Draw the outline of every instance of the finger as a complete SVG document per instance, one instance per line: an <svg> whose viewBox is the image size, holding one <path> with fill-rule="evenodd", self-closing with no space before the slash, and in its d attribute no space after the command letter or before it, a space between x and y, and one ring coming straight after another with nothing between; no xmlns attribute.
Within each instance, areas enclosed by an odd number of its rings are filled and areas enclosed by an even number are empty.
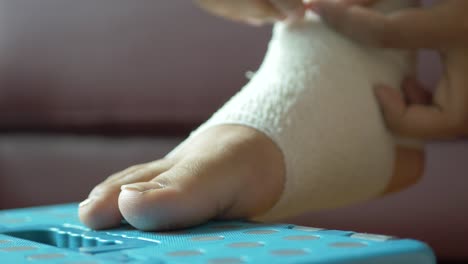
<svg viewBox="0 0 468 264"><path fill-rule="evenodd" d="M447 4L450 0L428 8L410 8L388 14L383 14L363 6L351 5L346 1L333 1L322 0L314 2L314 4L321 14L324 20L336 30L352 38L365 43L378 46L390 48L439 48L443 46L459 43L461 30L460 19L453 19L454 15L463 18L467 9L463 10L454 10L453 5ZM462 4L467 5L468 1ZM447 18L452 16L452 20Z"/></svg>
<svg viewBox="0 0 468 264"><path fill-rule="evenodd" d="M237 19L240 20L245 21L251 24L256 25L262 25L266 23L271 23L280 20L286 19L286 15L281 12L273 3L268 0L242 0L248 2L243 5L244 8L238 12Z"/></svg>
<svg viewBox="0 0 468 264"><path fill-rule="evenodd" d="M287 16L289 20L297 20L303 18L303 17L305 13L305 7L302 0L270 0L273 5L283 14Z"/></svg>
<svg viewBox="0 0 468 264"><path fill-rule="evenodd" d="M213 13L235 21L247 22L247 23L258 26L266 23L270 23L274 22L278 20L282 20L286 18L269 0L241 0L235 1L227 0L220 3L212 4L213 8L209 7L208 11L215 11L211 13Z"/></svg>
<svg viewBox="0 0 468 264"><path fill-rule="evenodd" d="M386 122L391 131L404 136L426 139L448 139L468 134L468 78L466 71L468 68L468 52L463 49L455 49L448 53L444 53L441 57L445 68L441 79L434 94L431 104L426 105L414 104L405 104L402 96L399 96L398 92L388 87L377 87L376 91L376 95L381 105Z"/></svg>
<svg viewBox="0 0 468 264"><path fill-rule="evenodd" d="M247 22L253 25L261 25L265 23L284 19L285 17L272 3L267 0L238 0L234 1L230 0L226 0L222 1L218 0L197 0L198 3L202 8L211 13L231 20L238 21Z"/></svg>
<svg viewBox="0 0 468 264"><path fill-rule="evenodd" d="M118 206L118 198L120 191L120 187L123 185L141 181L146 181L151 179L170 168L170 163L167 161L161 161L159 162L155 162L142 166L135 166L123 171L127 173L120 173L108 180L96 186L91 193L88 199L87 199L80 204L79 211L79 215L82 222L86 225L94 229L100 229L114 227L119 225L122 219Z"/></svg>
<svg viewBox="0 0 468 264"><path fill-rule="evenodd" d="M405 104L403 97L399 92L389 87L383 86L378 86L376 89L376 95L381 107L387 125L392 132L407 137L426 139L439 139L450 138L456 135L457 129L450 121L441 108L437 105L409 105Z"/></svg>
<svg viewBox="0 0 468 264"><path fill-rule="evenodd" d="M402 85L402 89L405 96L406 102L408 104L419 104L426 105L431 103L432 101L432 94L423 87L423 86L417 79L413 78L407 78L403 81Z"/></svg>

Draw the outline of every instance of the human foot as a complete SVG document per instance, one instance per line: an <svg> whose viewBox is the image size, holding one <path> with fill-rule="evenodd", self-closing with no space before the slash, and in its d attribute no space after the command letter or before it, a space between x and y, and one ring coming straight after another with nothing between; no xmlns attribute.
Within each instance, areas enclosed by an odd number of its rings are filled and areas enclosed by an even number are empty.
<svg viewBox="0 0 468 264"><path fill-rule="evenodd" d="M134 166L111 176L92 190L88 199L81 203L79 210L80 219L88 226L95 229L111 228L119 225L123 217L129 223L138 229L147 230L161 230L186 227L198 224L213 218L229 219L253 217L261 214L271 208L280 197L283 187L285 171L281 152L271 140L255 129L238 125L222 125L210 128L190 140L172 157Z"/></svg>

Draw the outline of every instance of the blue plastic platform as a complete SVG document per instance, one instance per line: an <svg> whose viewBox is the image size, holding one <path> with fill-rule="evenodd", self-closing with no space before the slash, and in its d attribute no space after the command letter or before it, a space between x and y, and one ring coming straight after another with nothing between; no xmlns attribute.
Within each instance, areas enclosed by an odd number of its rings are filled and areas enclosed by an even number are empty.
<svg viewBox="0 0 468 264"><path fill-rule="evenodd" d="M138 231L127 225L117 229L98 231L91 230L82 225L77 216L77 204L62 205L0 211L0 263L29 263L93 264L118 263L208 263L216 264L249 263L323 263L336 264L340 263L405 264L429 264L436 263L434 255L427 245L418 241L407 239L399 239L387 236L359 233L347 231L329 230L285 224L276 224L270 225L248 222L213 222L190 229L171 232L144 232Z"/></svg>

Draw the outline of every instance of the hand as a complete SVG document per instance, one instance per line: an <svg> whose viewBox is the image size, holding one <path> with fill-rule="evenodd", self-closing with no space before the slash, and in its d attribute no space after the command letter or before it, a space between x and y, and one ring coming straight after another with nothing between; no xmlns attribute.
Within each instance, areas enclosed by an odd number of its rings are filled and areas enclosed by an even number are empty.
<svg viewBox="0 0 468 264"><path fill-rule="evenodd" d="M246 22L253 25L261 25L267 23L285 19L294 20L302 18L304 16L305 8L302 0L197 0L197 3L206 10L212 13L232 20Z"/></svg>
<svg viewBox="0 0 468 264"><path fill-rule="evenodd" d="M384 48L394 48L417 49L424 48L433 49L439 52L444 68L443 76L438 84L432 100L426 100L415 99L414 95L424 93L421 87L414 82L404 83L404 94L383 85L376 86L376 95L382 107L388 127L396 133L404 136L428 139L442 139L468 135L468 0L445 0L426 8L410 8L387 14L383 14L368 8L376 0L314 0L308 6L319 13L325 22L338 31L357 41Z"/></svg>

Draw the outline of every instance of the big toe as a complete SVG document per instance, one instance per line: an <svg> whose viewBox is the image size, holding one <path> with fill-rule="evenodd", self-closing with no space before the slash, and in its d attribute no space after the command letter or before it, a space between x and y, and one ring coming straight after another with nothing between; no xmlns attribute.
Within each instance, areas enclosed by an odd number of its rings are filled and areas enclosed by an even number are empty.
<svg viewBox="0 0 468 264"><path fill-rule="evenodd" d="M219 215L229 208L233 201L234 192L238 183L234 180L221 172L212 165L202 165L203 168L197 168L191 165L177 165L168 171L160 175L151 181L127 185L122 186L122 190L119 197L119 207L123 217L132 225L138 229L147 230L162 230L187 227L201 223Z"/></svg>

